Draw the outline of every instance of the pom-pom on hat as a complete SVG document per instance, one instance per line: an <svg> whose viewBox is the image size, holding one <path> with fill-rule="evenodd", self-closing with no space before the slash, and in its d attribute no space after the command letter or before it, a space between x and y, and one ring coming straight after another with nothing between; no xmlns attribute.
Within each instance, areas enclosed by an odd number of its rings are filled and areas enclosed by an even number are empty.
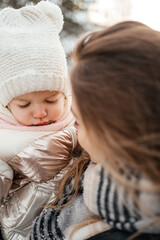
<svg viewBox="0 0 160 240"><path fill-rule="evenodd" d="M63 26L63 16L59 7L53 3L46 1L42 1L35 5L27 6L19 9L7 8L0 11L0 103L5 106L15 97L31 92L47 90L54 91L58 91L62 92L67 96L70 92L66 60L65 54L59 38L59 34Z"/></svg>

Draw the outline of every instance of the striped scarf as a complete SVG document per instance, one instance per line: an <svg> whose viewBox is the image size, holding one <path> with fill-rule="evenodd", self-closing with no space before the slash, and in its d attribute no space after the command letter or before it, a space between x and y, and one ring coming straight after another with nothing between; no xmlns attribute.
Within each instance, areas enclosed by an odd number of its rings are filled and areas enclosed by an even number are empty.
<svg viewBox="0 0 160 240"><path fill-rule="evenodd" d="M113 227L122 230L126 230L130 232L134 232L145 227L153 221L152 217L141 211L139 207L134 202L131 197L122 186L117 187L115 180L109 176L99 164L90 164L85 173L80 186L77 198L69 206L65 207L61 210L54 210L51 208L44 211L36 220L33 225L30 240L63 240L69 239L70 234L76 225L91 218L96 215L100 216L102 220L85 226L76 231L71 240L83 240ZM160 216L160 196L152 193L136 192L137 195L140 201L156 215ZM160 233L160 222L147 228L144 232L157 234ZM144 186L148 186L152 184L145 179L137 178L137 184ZM70 188L71 188L72 182L67 186L67 190L63 191L66 195Z"/></svg>

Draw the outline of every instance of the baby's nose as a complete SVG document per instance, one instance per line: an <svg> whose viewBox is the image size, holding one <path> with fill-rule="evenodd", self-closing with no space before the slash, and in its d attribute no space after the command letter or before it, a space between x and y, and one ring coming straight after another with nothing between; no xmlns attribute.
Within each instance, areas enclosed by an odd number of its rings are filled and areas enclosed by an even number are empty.
<svg viewBox="0 0 160 240"><path fill-rule="evenodd" d="M44 109L46 108L40 107L36 109L33 113L33 117L36 118L43 118L47 116L47 111Z"/></svg>

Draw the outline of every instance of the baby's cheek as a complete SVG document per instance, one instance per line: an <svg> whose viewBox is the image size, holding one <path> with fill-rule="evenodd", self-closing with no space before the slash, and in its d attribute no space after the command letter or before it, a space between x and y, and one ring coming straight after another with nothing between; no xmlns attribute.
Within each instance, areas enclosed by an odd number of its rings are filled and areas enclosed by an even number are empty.
<svg viewBox="0 0 160 240"><path fill-rule="evenodd" d="M52 119L56 121L57 120L60 118L60 112L58 111L54 112L52 115Z"/></svg>

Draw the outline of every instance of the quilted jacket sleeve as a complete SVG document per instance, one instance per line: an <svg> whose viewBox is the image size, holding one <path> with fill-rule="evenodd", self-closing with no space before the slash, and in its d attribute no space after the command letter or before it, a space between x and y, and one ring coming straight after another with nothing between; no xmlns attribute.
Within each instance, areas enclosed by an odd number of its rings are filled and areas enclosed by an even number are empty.
<svg viewBox="0 0 160 240"><path fill-rule="evenodd" d="M30 180L38 183L47 181L52 178L62 169L67 166L71 158L72 151L76 145L77 141L77 136L75 127L69 127L69 128L52 134L46 135L36 140L30 144L23 150L8 162L13 168L17 172L24 176Z"/></svg>
<svg viewBox="0 0 160 240"><path fill-rule="evenodd" d="M8 201L4 206L0 214L0 221L1 229L3 236L4 240L29 240L28 234L29 234L33 220L45 209L44 206L49 206L54 200L57 194L59 186L59 183L62 178L71 167L72 161L64 168L52 179L45 182L41 183L30 182L14 193Z"/></svg>
<svg viewBox="0 0 160 240"><path fill-rule="evenodd" d="M7 196L12 183L13 175L13 171L11 167L5 162L1 160L0 161L0 205L1 205Z"/></svg>

